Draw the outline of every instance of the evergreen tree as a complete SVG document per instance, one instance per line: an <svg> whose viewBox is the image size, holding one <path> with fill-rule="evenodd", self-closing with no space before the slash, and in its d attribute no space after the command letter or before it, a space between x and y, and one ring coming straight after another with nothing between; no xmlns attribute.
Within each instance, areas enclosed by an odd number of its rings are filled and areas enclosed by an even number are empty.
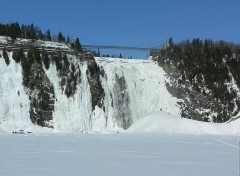
<svg viewBox="0 0 240 176"><path fill-rule="evenodd" d="M123 58L121 52L119 55L119 58Z"/></svg>
<svg viewBox="0 0 240 176"><path fill-rule="evenodd" d="M10 37L14 40L18 37L20 37L21 31L21 29L18 23L18 22L14 23L11 23L8 28L8 32Z"/></svg>
<svg viewBox="0 0 240 176"><path fill-rule="evenodd" d="M45 39L49 41L51 41L51 33L49 28L45 35Z"/></svg>
<svg viewBox="0 0 240 176"><path fill-rule="evenodd" d="M35 28L33 24L31 24L30 29L29 33L30 31L30 37L28 38L32 39L36 39L36 32Z"/></svg>
<svg viewBox="0 0 240 176"><path fill-rule="evenodd" d="M173 47L174 43L173 44L173 39L171 38L169 38L168 45L169 43L169 47Z"/></svg>
<svg viewBox="0 0 240 176"><path fill-rule="evenodd" d="M82 50L82 46L81 46L79 38L77 36L75 43L75 47L77 51L81 52Z"/></svg>
<svg viewBox="0 0 240 176"><path fill-rule="evenodd" d="M68 35L67 38L66 43L70 43L70 39Z"/></svg>
<svg viewBox="0 0 240 176"><path fill-rule="evenodd" d="M61 32L59 32L58 37L58 42L62 42L65 41L65 40Z"/></svg>

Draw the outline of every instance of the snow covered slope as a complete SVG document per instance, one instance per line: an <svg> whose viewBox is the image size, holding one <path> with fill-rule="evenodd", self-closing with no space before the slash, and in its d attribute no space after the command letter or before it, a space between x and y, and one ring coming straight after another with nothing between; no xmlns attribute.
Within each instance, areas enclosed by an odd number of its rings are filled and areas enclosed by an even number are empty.
<svg viewBox="0 0 240 176"><path fill-rule="evenodd" d="M189 119L176 117L166 112L156 112L148 115L147 116L140 119L131 126L127 131L129 133L151 133L172 134L204 134L225 135L240 135L240 119L238 119L229 123L211 123L192 120Z"/></svg>

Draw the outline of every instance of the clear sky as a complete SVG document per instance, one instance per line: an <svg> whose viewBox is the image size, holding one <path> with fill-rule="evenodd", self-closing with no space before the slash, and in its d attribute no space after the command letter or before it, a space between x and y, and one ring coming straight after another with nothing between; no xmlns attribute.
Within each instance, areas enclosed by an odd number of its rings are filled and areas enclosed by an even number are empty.
<svg viewBox="0 0 240 176"><path fill-rule="evenodd" d="M56 34L60 31L65 35L79 37L82 44L119 45L128 46L151 47L158 47L170 37L177 42L186 39L190 39L198 37L202 39L209 38L216 40L223 40L240 43L240 0L37 0L0 0L0 23L6 23L18 21L20 23L29 24L33 23L35 26L39 26L44 32L50 28L52 34ZM139 58L147 53L139 53Z"/></svg>

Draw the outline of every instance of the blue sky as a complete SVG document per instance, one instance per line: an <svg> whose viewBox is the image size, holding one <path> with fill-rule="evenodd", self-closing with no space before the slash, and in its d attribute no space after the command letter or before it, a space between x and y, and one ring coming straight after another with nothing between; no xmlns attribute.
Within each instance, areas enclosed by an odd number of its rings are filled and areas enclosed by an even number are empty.
<svg viewBox="0 0 240 176"><path fill-rule="evenodd" d="M69 35L75 37L79 37L82 44L118 45L146 47L158 47L170 37L177 42L186 39L190 39L198 37L202 39L209 38L216 40L223 40L240 43L240 0L63 0L42 0L38 1L32 0L0 0L1 8L0 23L6 23L18 21L20 23L29 24L33 23L44 31L50 28L52 34L56 34L60 31L65 35ZM148 54L139 52L135 57L141 57ZM117 53L121 51L114 51Z"/></svg>

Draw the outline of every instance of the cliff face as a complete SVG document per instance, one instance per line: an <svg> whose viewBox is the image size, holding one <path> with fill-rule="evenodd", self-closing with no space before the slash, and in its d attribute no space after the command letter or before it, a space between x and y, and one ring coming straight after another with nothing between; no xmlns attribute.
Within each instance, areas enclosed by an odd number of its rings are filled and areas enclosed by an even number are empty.
<svg viewBox="0 0 240 176"><path fill-rule="evenodd" d="M191 55L187 57L180 51L190 51L172 46L164 49L160 54L158 64L153 61L109 58L94 58L90 53L76 53L72 51L70 46L53 42L47 42L47 46L51 48L51 52L32 47L27 50L9 50L4 53L0 51L1 80L0 85L0 98L2 106L0 108L0 127L6 131L11 131L21 129L35 128L36 125L50 128L56 131L69 131L73 132L90 131L107 131L127 129L138 119L153 111L165 111L174 115L199 120L219 122L225 122L240 112L239 73L239 53L232 53L219 55L215 53L214 57L202 61L198 59L188 59L196 57ZM56 46L65 49L53 51ZM46 45L42 40L41 45ZM198 53L197 49L193 50Z"/></svg>
<svg viewBox="0 0 240 176"><path fill-rule="evenodd" d="M171 96L167 90L165 84L164 72L157 64L152 61L119 59L109 58L95 58L89 53L60 52L60 51L53 52L52 49L55 43L48 43L48 46L52 45L50 54L48 51L40 51L36 48L32 48L28 50L10 50L6 52L9 58L9 65L6 64L2 52L0 61L2 70L1 75L4 79L14 79L16 82L1 82L1 101L5 101L4 105L1 112L1 121L0 125L7 131L14 130L21 128L33 128L32 123L39 126L51 128L56 131L70 131L74 132L87 131L108 131L126 129L135 121L150 112L163 110L176 115L181 114L177 103L177 99ZM19 97L18 101L12 101L9 97L7 87L11 87L14 96ZM17 107L19 114L17 114L13 108ZM18 72L14 73L14 68L18 68Z"/></svg>
<svg viewBox="0 0 240 176"><path fill-rule="evenodd" d="M53 86L46 75L41 65L37 63L35 63L31 65L29 78L29 82L28 86L25 86L25 90L28 95L29 95L30 105L30 111L29 109L30 114L30 118L33 124L36 124L40 126L45 127L44 126L53 128L52 127L52 125L48 123L53 119L54 104L55 100L55 95L54 91Z"/></svg>
<svg viewBox="0 0 240 176"><path fill-rule="evenodd" d="M238 46L222 42L214 43L210 40L203 41L196 39L191 42L187 41L177 44L171 44L161 51L158 61L159 66L165 70L167 74L166 84L169 91L172 95L180 99L179 104L181 107L183 117L202 121L225 122L232 118L240 112L240 69L240 47Z"/></svg>

